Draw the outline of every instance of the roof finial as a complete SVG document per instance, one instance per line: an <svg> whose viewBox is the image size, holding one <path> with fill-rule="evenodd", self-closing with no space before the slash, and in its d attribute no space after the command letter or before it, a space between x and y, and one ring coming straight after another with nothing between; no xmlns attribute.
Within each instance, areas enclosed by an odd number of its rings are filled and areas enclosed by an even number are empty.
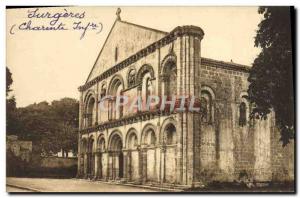
<svg viewBox="0 0 300 198"><path fill-rule="evenodd" d="M119 7L116 12L117 18L117 20L121 20L120 13L121 15L121 9Z"/></svg>

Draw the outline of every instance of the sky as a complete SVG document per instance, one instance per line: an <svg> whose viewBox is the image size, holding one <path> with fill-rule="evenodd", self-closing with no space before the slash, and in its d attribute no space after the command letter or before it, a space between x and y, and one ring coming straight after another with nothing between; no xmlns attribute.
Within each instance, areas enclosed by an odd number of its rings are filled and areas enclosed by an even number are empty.
<svg viewBox="0 0 300 198"><path fill-rule="evenodd" d="M10 9L6 11L6 55L7 66L13 74L12 94L16 97L17 107L23 107L37 102L58 100L64 97L69 97L79 99L78 87L84 84L92 67L115 20L117 7L61 7L57 8L39 8L38 13L68 13L70 17L58 20L57 25L62 22L68 30L56 31L40 31L18 30L22 23L32 21L32 26L49 26L51 19L44 19L31 17L35 8L17 9ZM225 61L231 61L250 66L260 51L260 49L254 47L254 39L258 25L262 18L257 12L257 7L120 7L122 20L169 32L179 25L195 25L201 27L205 33L201 46L202 57ZM85 27L89 22L98 25L94 30L87 30L84 37L80 40L83 30L73 30L73 22L77 22L81 21L81 26ZM77 17L84 12L84 19L74 18L74 14L78 13Z"/></svg>

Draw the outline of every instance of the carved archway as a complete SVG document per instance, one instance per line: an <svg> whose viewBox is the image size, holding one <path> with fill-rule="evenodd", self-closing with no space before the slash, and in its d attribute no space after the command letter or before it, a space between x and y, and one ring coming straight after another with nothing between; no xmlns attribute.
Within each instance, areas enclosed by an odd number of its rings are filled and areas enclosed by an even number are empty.
<svg viewBox="0 0 300 198"><path fill-rule="evenodd" d="M137 74L137 84L138 84L142 83L143 77L145 74L149 72L152 79L155 77L153 67L151 65L147 64L146 64L142 66L139 70Z"/></svg>
<svg viewBox="0 0 300 198"><path fill-rule="evenodd" d="M208 86L204 85L202 86L201 86L200 105L201 119L201 123L212 124L215 120L215 94L213 89Z"/></svg>
<svg viewBox="0 0 300 198"><path fill-rule="evenodd" d="M158 176L156 169L158 159L157 158L157 145L158 140L156 132L156 128L155 126L151 124L147 124L144 128L142 132L141 141L141 143L144 149L145 154L144 159L146 161L146 165L143 168L143 174L144 180L149 181L156 181Z"/></svg>
<svg viewBox="0 0 300 198"><path fill-rule="evenodd" d="M165 74L168 66L172 64L173 66L173 63L176 67L177 58L175 54L174 53L170 53L172 54L167 54L169 55L165 56L161 64L161 68L160 73L161 75Z"/></svg>
<svg viewBox="0 0 300 198"><path fill-rule="evenodd" d="M94 137L91 135L88 140L88 149L87 154L88 152L87 159L87 173L89 177L93 177L93 176L95 172L95 161L94 144L95 140L94 142Z"/></svg>
<svg viewBox="0 0 300 198"><path fill-rule="evenodd" d="M126 166L125 170L126 172L125 174L129 181L139 180L140 178L139 170L140 162L139 150L138 139L138 135L137 131L133 128L130 128L127 133L126 138L126 145L127 153L126 162L125 166Z"/></svg>
<svg viewBox="0 0 300 198"><path fill-rule="evenodd" d="M114 76L111 80L109 84L107 93L110 95L115 96L116 96L118 87L121 86L123 91L124 87L124 81L122 77L122 76L117 74L117 75Z"/></svg>
<svg viewBox="0 0 300 198"><path fill-rule="evenodd" d="M121 133L118 131L116 131L112 133L109 139L109 143L108 147L110 154L109 159L111 162L111 167L109 167L109 174L112 180L113 179L118 179L123 178L124 174L124 165L123 146L123 139Z"/></svg>
<svg viewBox="0 0 300 198"><path fill-rule="evenodd" d="M124 82L122 76L118 75L115 75L111 80L108 88L108 92L107 92L110 96L114 96L109 101L109 106L108 117L110 120L114 119L118 119L122 117L123 115L123 107L121 106L117 107L116 98L114 97L119 96L123 94L124 93L122 93L124 89Z"/></svg>

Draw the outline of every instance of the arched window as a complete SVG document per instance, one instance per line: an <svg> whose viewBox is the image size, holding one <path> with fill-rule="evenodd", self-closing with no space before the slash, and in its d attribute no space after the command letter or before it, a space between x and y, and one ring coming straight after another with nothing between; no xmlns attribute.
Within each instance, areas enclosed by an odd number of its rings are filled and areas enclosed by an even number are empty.
<svg viewBox="0 0 300 198"><path fill-rule="evenodd" d="M147 100L150 95L152 95L152 91L153 87L152 85L151 76L149 72L144 75L142 83L143 83L142 86L142 100L145 105L147 101Z"/></svg>
<svg viewBox="0 0 300 198"><path fill-rule="evenodd" d="M88 152L91 153L93 152L94 139L91 137L90 137L88 145Z"/></svg>
<svg viewBox="0 0 300 198"><path fill-rule="evenodd" d="M144 138L143 143L148 146L152 146L156 145L156 138L154 130L151 128L147 130L144 136Z"/></svg>
<svg viewBox="0 0 300 198"><path fill-rule="evenodd" d="M115 119L121 118L123 115L123 107L120 106L117 110L117 106L115 112L116 112L115 115ZM122 86L119 86L116 93L116 96L121 96L122 94L122 88L123 90Z"/></svg>
<svg viewBox="0 0 300 198"><path fill-rule="evenodd" d="M113 97L109 102L109 107L108 116L110 120L114 119L118 119L122 117L123 115L123 107L121 106L117 106L116 102L117 96L121 96L123 91L124 85L122 77L117 75L112 79L110 84L108 93Z"/></svg>
<svg viewBox="0 0 300 198"><path fill-rule="evenodd" d="M240 103L238 107L238 114L239 112L238 119L238 125L244 127L242 126L246 126L248 122L249 107L249 103L247 99L247 96L245 92L242 92L240 96Z"/></svg>
<svg viewBox="0 0 300 198"><path fill-rule="evenodd" d="M95 117L94 119L95 115L94 117L95 112L94 111L95 105L95 101L94 97L90 97L88 101L86 112L86 118L87 122L86 122L88 127L92 126L95 122L94 121Z"/></svg>
<svg viewBox="0 0 300 198"><path fill-rule="evenodd" d="M171 71L170 70L169 81L170 85L169 86L169 91L170 95L172 92L175 96L176 95L177 89L177 75L176 68L174 65Z"/></svg>
<svg viewBox="0 0 300 198"><path fill-rule="evenodd" d="M141 91L141 95L143 104L146 104L147 100L147 96L152 95L153 93L153 87L154 89L153 83L154 75L154 71L151 65L145 64L139 70L137 74L137 84L139 84L139 88Z"/></svg>
<svg viewBox="0 0 300 198"><path fill-rule="evenodd" d="M165 133L165 141L166 145L172 145L176 144L177 140L176 142L176 129L174 125L173 124L169 124L166 128Z"/></svg>
<svg viewBox="0 0 300 198"><path fill-rule="evenodd" d="M115 60L117 63L118 57L118 47L116 47L115 50Z"/></svg>
<svg viewBox="0 0 300 198"><path fill-rule="evenodd" d="M150 95L151 95L152 87L151 79L149 78L147 78L146 81L146 91L145 89L146 93L146 98L147 100Z"/></svg>
<svg viewBox="0 0 300 198"><path fill-rule="evenodd" d="M212 123L214 118L213 119L214 114L213 109L213 97L210 91L204 89L204 90L201 91L200 107L201 117L201 122L204 123Z"/></svg>
<svg viewBox="0 0 300 198"><path fill-rule="evenodd" d="M81 142L81 153L86 153L87 151L87 141L84 137Z"/></svg>
<svg viewBox="0 0 300 198"><path fill-rule="evenodd" d="M246 106L245 102L242 102L239 107L239 115L240 113L239 120L239 125L241 126L245 126L247 121L247 113Z"/></svg>
<svg viewBox="0 0 300 198"><path fill-rule="evenodd" d="M164 93L168 98L172 96L172 95L176 95L177 91L177 75L176 64L173 60L166 62L163 68L164 84L165 93Z"/></svg>
<svg viewBox="0 0 300 198"><path fill-rule="evenodd" d="M101 86L100 97L101 98L105 97L106 93L106 84L104 84Z"/></svg>
<svg viewBox="0 0 300 198"><path fill-rule="evenodd" d="M128 74L128 80L127 78L128 86L129 88L135 85L136 83L136 70L135 69L131 69Z"/></svg>
<svg viewBox="0 0 300 198"><path fill-rule="evenodd" d="M208 117L209 109L207 98L203 97L201 97L200 109L201 113L201 121L203 122L207 122L209 121Z"/></svg>
<svg viewBox="0 0 300 198"><path fill-rule="evenodd" d="M128 146L127 144L128 149L136 149L138 145L137 135L133 132L129 135L128 140L128 144L127 142Z"/></svg>
<svg viewBox="0 0 300 198"><path fill-rule="evenodd" d="M99 138L98 143L98 150L100 151L104 151L105 149L105 140L103 136Z"/></svg>

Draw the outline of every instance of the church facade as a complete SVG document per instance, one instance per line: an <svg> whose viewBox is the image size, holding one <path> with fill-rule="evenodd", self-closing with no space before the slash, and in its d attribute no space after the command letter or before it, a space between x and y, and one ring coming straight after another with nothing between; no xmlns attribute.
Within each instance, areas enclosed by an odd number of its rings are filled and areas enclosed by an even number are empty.
<svg viewBox="0 0 300 198"><path fill-rule="evenodd" d="M194 26L180 26L168 33L124 21L118 16L102 48L85 84L79 87L80 95L78 177L99 180L114 180L142 184L153 183L191 186L214 181L223 181L230 182L245 178L258 182L294 180L294 148L293 143L283 148L279 140L279 132L275 125L275 115L268 116L266 120L249 120L249 114L253 105L247 101L248 78L250 67L230 62L226 62L209 59L201 56L201 40L205 39L204 32L201 28ZM172 112L155 108L145 111L129 111L128 107L116 108L115 98L118 94L130 97L140 96L144 101L149 95L164 96L181 95L194 96L199 99L201 112ZM106 100L109 108L106 112L101 110L100 100ZM113 97L107 100L108 95Z"/></svg>

